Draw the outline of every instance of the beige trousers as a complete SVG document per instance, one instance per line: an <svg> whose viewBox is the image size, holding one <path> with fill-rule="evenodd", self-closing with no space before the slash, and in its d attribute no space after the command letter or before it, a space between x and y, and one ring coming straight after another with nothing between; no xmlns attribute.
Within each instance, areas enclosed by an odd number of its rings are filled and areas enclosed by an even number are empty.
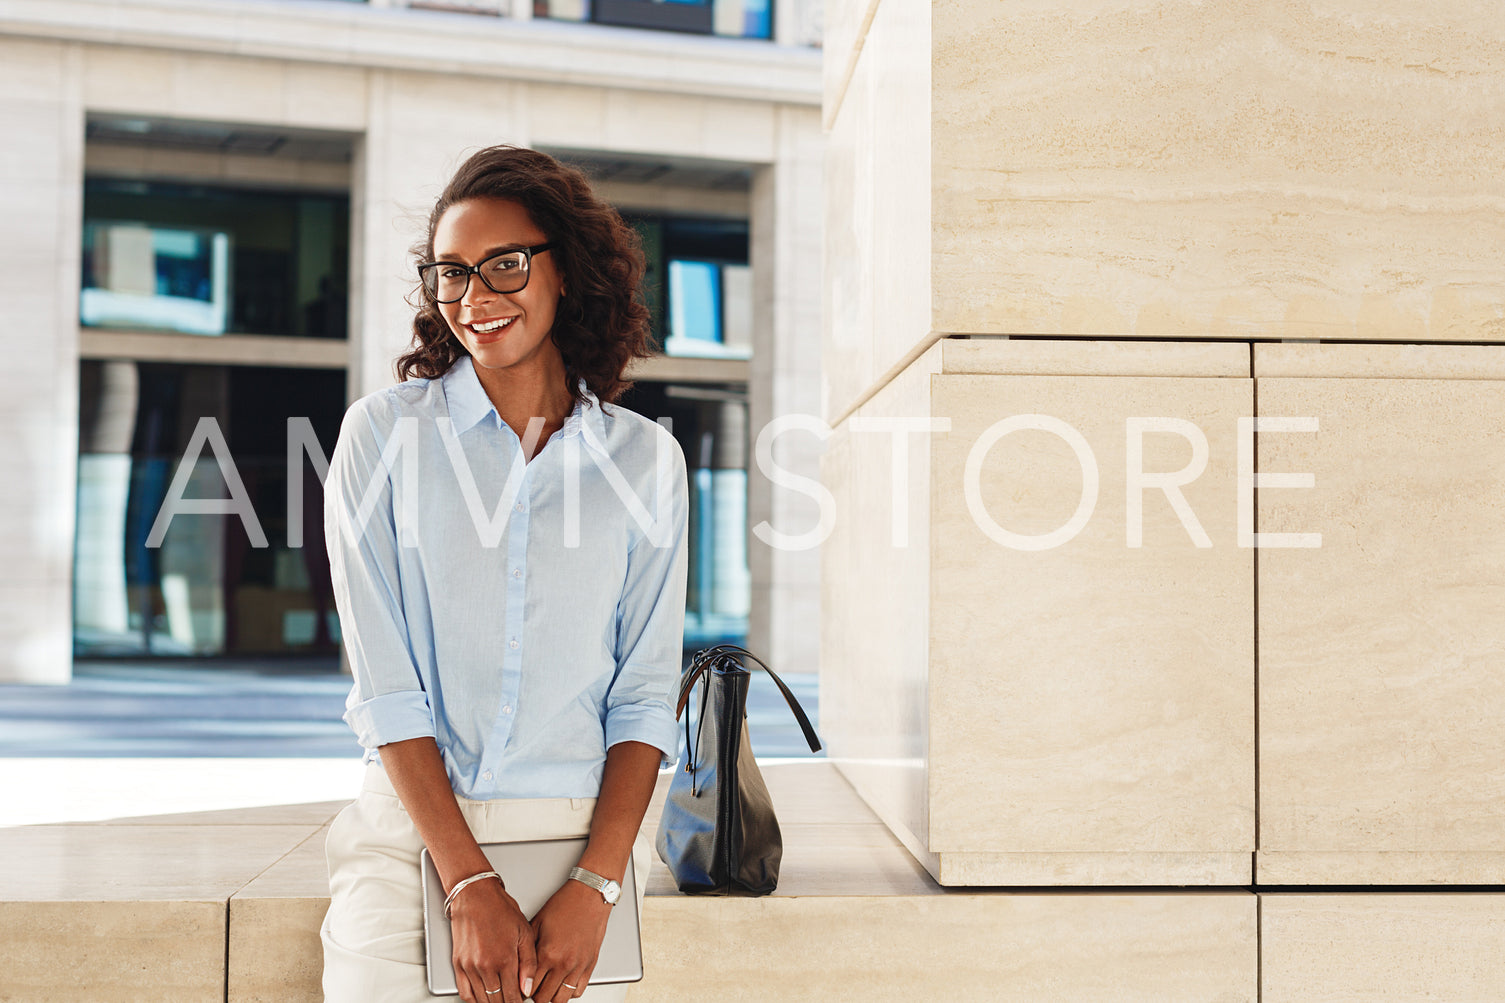
<svg viewBox="0 0 1505 1003"><path fill-rule="evenodd" d="M422 842L380 764L369 764L359 798L340 812L332 823L326 843L332 901L321 928L324 956L323 985L326 1003L415 1003L437 999L427 989L423 942L423 911L419 866ZM588 835L596 799L540 799L477 801L456 797L463 816L479 843ZM641 831L632 851L640 917L652 851L651 836ZM620 1003L626 998L627 985L589 987L578 999L589 1003Z"/></svg>

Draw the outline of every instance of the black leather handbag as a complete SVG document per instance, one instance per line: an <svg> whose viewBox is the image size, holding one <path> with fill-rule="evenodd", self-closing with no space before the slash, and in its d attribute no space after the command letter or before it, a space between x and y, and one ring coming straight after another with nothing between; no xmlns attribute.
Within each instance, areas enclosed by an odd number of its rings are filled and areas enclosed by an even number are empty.
<svg viewBox="0 0 1505 1003"><path fill-rule="evenodd" d="M682 677L676 712L685 718L686 749L672 779L656 837L656 849L682 892L767 895L777 886L782 852L781 835L771 799L754 757L746 730L746 701L750 677L747 661L761 667L779 688L799 724L812 752L820 751L821 743L794 695L767 665L740 646L725 644L699 651ZM698 681L700 688L696 725L692 732L688 701Z"/></svg>

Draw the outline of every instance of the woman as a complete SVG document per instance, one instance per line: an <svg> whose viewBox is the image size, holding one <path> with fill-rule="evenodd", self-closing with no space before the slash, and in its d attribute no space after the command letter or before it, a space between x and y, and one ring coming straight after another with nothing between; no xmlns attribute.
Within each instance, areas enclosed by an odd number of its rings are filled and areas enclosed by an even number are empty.
<svg viewBox="0 0 1505 1003"><path fill-rule="evenodd" d="M664 427L622 408L605 408L628 387L621 374L632 358L649 355L646 310L635 296L644 266L634 237L615 211L595 198L581 173L535 151L502 146L481 150L462 165L433 208L418 256L420 284L412 350L398 361L400 383L357 400L345 417L326 485L326 534L343 638L355 679L345 717L367 751L367 776L360 798L336 818L327 839L332 901L323 926L326 1001L429 1000L424 967L419 853L426 845L451 903L455 978L467 1003L623 999L625 986L587 986L611 910L609 887L633 865L640 899L652 846L639 830L660 768L677 753L672 694L681 668L688 506L684 454ZM577 879L567 880L529 922L491 869L479 843L589 835Z"/></svg>

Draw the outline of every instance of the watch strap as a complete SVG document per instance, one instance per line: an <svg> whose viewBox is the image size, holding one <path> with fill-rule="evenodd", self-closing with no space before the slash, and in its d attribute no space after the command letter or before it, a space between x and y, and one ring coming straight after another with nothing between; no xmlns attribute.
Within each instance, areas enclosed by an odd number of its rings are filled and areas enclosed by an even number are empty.
<svg viewBox="0 0 1505 1003"><path fill-rule="evenodd" d="M601 875L578 866L574 866L570 871L569 878L583 883L602 894L603 899L609 904L614 906L616 902L607 896L607 888L616 884L618 897L620 894L620 885Z"/></svg>

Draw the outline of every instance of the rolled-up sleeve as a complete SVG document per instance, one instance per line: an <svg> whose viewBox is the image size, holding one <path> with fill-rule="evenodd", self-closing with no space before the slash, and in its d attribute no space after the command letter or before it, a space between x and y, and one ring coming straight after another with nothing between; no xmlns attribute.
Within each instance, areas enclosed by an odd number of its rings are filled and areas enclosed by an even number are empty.
<svg viewBox="0 0 1505 1003"><path fill-rule="evenodd" d="M688 483L683 452L666 430L660 433L671 447L668 468L657 475L657 513L667 504L670 529L665 539L644 535L629 552L618 630L615 675L607 697L605 733L607 747L626 741L638 741L661 749L665 767L677 756L678 734L673 706L682 662L688 563Z"/></svg>
<svg viewBox="0 0 1505 1003"><path fill-rule="evenodd" d="M383 421L381 397L358 401L345 415L325 486L325 534L342 637L355 679L344 716L361 745L371 750L388 743L435 734L433 715L413 656L402 600L391 469L398 452L391 424Z"/></svg>

